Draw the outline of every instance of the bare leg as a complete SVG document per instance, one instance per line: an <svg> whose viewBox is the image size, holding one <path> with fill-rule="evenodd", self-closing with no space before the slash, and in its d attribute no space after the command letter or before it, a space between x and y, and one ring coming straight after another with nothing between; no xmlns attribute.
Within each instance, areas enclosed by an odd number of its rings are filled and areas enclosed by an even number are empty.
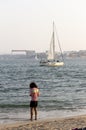
<svg viewBox="0 0 86 130"><path fill-rule="evenodd" d="M37 120L37 107L34 107L35 115L35 120Z"/></svg>
<svg viewBox="0 0 86 130"><path fill-rule="evenodd" d="M34 109L31 107L30 109L31 121L33 120L33 113Z"/></svg>

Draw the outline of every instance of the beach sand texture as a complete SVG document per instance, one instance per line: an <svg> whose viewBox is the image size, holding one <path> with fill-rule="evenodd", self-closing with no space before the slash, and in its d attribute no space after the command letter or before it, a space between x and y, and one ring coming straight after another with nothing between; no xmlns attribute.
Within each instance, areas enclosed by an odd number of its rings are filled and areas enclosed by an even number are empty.
<svg viewBox="0 0 86 130"><path fill-rule="evenodd" d="M34 121L29 121L21 122L17 123L9 124L0 125L0 130L71 130L75 128L82 128L86 127L86 115L82 116L78 116L72 117L63 118L55 119L57 118L53 119L49 119Z"/></svg>
<svg viewBox="0 0 86 130"><path fill-rule="evenodd" d="M74 117L63 118L53 119L49 119L34 121L28 121L17 123L12 124L8 124L0 125L0 130L71 130L75 128L82 128L86 127L86 116L78 116Z"/></svg>

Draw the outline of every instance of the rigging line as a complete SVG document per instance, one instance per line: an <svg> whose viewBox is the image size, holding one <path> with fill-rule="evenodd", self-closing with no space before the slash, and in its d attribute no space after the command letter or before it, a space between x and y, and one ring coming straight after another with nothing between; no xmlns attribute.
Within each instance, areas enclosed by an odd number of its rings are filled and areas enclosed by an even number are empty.
<svg viewBox="0 0 86 130"><path fill-rule="evenodd" d="M56 26L54 24L55 28L56 34L59 47L59 48L61 52L62 60L64 61L63 55L60 43L57 31Z"/></svg>

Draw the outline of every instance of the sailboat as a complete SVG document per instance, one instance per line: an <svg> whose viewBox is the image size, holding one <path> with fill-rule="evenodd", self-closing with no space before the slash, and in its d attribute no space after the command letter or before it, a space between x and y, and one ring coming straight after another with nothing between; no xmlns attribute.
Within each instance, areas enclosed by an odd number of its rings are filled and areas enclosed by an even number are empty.
<svg viewBox="0 0 86 130"><path fill-rule="evenodd" d="M52 37L50 45L50 48L47 54L47 60L41 60L40 62L40 66L53 66L51 67L58 66L63 66L64 64L64 62L62 61L58 61L60 60L56 59L55 54L55 33L54 26L55 26L53 21L53 28ZM61 53L62 58L63 60L62 52L62 50ZM59 43L60 50L61 50L61 48ZM57 41L59 42L59 40Z"/></svg>

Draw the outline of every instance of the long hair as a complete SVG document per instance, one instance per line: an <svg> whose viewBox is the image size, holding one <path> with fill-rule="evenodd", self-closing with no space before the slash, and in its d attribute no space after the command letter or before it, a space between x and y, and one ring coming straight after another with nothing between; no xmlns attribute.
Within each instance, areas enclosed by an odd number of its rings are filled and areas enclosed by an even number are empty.
<svg viewBox="0 0 86 130"><path fill-rule="evenodd" d="M39 87L35 84L37 83L32 82L30 84L30 88L37 88Z"/></svg>

